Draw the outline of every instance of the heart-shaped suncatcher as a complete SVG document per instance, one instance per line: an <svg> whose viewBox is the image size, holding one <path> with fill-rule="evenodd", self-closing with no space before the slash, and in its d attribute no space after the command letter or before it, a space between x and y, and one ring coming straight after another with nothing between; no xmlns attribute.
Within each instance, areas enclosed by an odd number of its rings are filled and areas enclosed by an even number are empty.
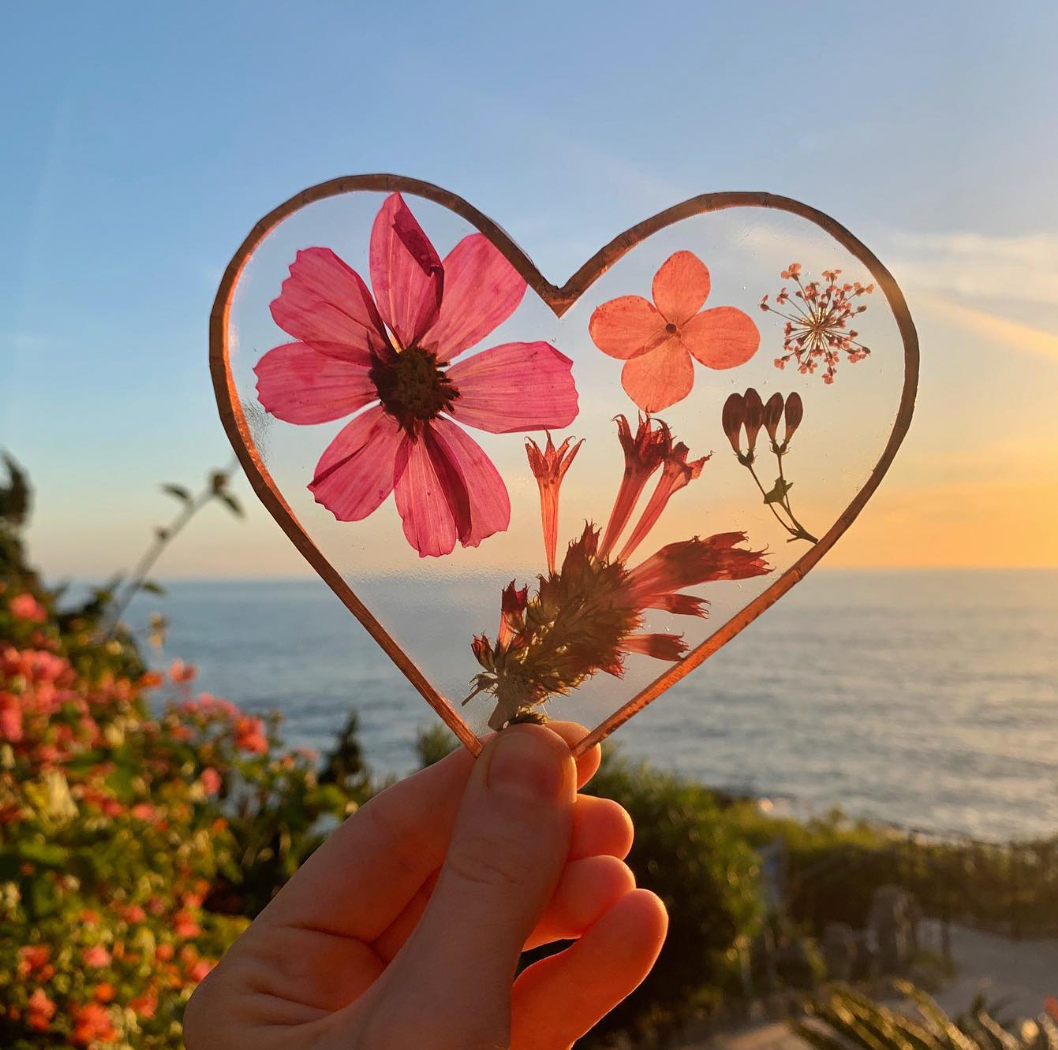
<svg viewBox="0 0 1058 1050"><path fill-rule="evenodd" d="M614 238L561 287L550 284L501 228L454 194L417 180L385 174L341 178L305 190L260 220L224 273L211 317L209 358L222 421L254 490L293 543L466 747L480 751L479 731L560 711L596 727L573 749L577 754L604 738L731 640L805 575L855 520L888 469L911 423L918 377L918 339L902 294L888 271L858 239L823 213L790 199L752 192L706 194L674 206Z"/></svg>

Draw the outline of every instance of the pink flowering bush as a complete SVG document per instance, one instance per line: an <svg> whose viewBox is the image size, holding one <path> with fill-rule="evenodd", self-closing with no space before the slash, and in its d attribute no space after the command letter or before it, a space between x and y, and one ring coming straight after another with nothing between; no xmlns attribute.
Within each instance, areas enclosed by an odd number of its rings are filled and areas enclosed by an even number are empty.
<svg viewBox="0 0 1058 1050"><path fill-rule="evenodd" d="M0 1046L7 1050L38 1048L179 1048L183 1004L232 940L318 842L321 817L340 817L364 798L369 788L348 735L343 752L320 771L311 754L283 751L276 736L278 718L261 718L194 689L194 670L176 661L166 676L144 670L128 638L100 641L90 616L57 616L47 593L25 589L28 577L0 560Z"/></svg>

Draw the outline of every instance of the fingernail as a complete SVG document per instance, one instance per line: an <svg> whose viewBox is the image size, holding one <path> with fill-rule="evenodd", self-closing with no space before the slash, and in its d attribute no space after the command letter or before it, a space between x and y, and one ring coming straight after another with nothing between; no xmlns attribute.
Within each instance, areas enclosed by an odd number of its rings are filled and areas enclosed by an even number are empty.
<svg viewBox="0 0 1058 1050"><path fill-rule="evenodd" d="M568 760L553 743L544 737L539 729L515 726L501 731L494 744L488 771L487 781L489 788L507 796L548 802L558 796L565 782L565 764Z"/></svg>

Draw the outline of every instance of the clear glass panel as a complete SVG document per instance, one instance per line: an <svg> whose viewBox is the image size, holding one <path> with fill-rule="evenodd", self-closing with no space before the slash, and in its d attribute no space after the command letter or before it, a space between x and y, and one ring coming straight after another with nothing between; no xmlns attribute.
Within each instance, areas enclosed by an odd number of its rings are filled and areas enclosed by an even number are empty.
<svg viewBox="0 0 1058 1050"><path fill-rule="evenodd" d="M789 213L743 208L693 217L653 235L618 261L559 320L531 289L491 331L511 275L481 245L461 273L453 263L438 273L437 263L475 229L440 205L406 194L405 203L427 239L393 202L372 273L371 228L388 200L384 193L353 192L305 207L282 222L252 254L237 285L230 320L231 365L239 397L260 454L301 525L435 687L456 706L478 686L482 690L461 709L469 724L481 733L521 705L594 727L669 667L679 651L694 649L822 537L864 483L887 440L902 391L903 349L894 316L880 290L856 294L871 275L822 229ZM541 595L541 577L549 577L539 487L526 451L528 437L546 454L546 424L558 448L568 436L583 441L560 485L555 574ZM627 465L614 417L625 416L631 444L641 426L644 447L633 456L633 467L649 475L619 538L575 572L563 558L589 525L602 545ZM791 396L797 394L804 416L780 458L765 426L748 464L748 432L734 424L755 414L754 394L728 408L739 459L722 424L731 394L754 390L765 404L778 393L783 403L774 430L776 448L783 449ZM299 250L323 247L362 277L383 315L404 333L371 323L372 306L351 302L352 276L325 252L304 256L282 305L274 307ZM837 359L832 383L824 360L814 372L801 372L795 359L778 369L787 315L806 350L818 342ZM632 551L624 551L653 495L685 480ZM402 511L392 493L360 520L338 520L326 504L361 515L395 480ZM327 446L353 421L359 437L319 464ZM501 592L513 580L518 593L501 634ZM456 333L475 326L481 338L464 350ZM438 287L441 286L441 321L435 320Z"/></svg>

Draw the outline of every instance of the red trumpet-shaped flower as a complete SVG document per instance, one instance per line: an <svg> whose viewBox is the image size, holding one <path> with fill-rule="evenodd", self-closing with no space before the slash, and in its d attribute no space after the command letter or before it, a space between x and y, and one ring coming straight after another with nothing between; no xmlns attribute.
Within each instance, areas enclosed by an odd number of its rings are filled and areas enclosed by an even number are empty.
<svg viewBox="0 0 1058 1050"><path fill-rule="evenodd" d="M759 394L755 389L750 388L743 394L731 394L725 403L722 413L722 426L730 444L742 463L749 464L754 460L757 437L765 421L765 409ZM741 440L744 431L746 441L746 448L743 452Z"/></svg>
<svg viewBox="0 0 1058 1050"><path fill-rule="evenodd" d="M607 556L626 525L648 480L670 454L672 449L671 431L664 422L640 414L636 434L633 436L626 416L620 415L616 418L619 439L625 458L624 472L602 541L601 554Z"/></svg>
<svg viewBox="0 0 1058 1050"><path fill-rule="evenodd" d="M583 439L571 445L573 439L567 437L556 450L549 431L543 451L532 438L526 438L526 450L531 470L536 478L540 494L542 530L549 572L554 573L556 566L556 556L560 486L566 472L571 465L583 443Z"/></svg>
<svg viewBox="0 0 1058 1050"><path fill-rule="evenodd" d="M622 677L627 655L639 654L669 661L679 659L688 648L680 635L642 630L647 610L702 617L707 614L707 601L682 589L713 581L745 579L769 572L763 552L744 548L745 534L734 532L671 543L630 569L628 562L656 524L672 496L699 477L709 456L690 461L687 445L673 442L669 427L659 420L641 418L634 436L625 417L617 417L618 434L625 458L625 471L602 543L598 527L589 522L568 548L560 567L553 566L549 547L549 573L540 576L535 595L511 582L503 591L499 631L494 646L485 634L473 638L472 651L481 669L468 700L485 691L497 702L488 724L498 730L513 720L542 720L537 708L551 696L566 693L599 671ZM566 454L568 440L556 450L550 442L547 449L530 448L530 463L540 484L545 535L551 527L550 506L557 506L557 483L573 454ZM650 477L660 470L658 483L617 557L612 554Z"/></svg>

